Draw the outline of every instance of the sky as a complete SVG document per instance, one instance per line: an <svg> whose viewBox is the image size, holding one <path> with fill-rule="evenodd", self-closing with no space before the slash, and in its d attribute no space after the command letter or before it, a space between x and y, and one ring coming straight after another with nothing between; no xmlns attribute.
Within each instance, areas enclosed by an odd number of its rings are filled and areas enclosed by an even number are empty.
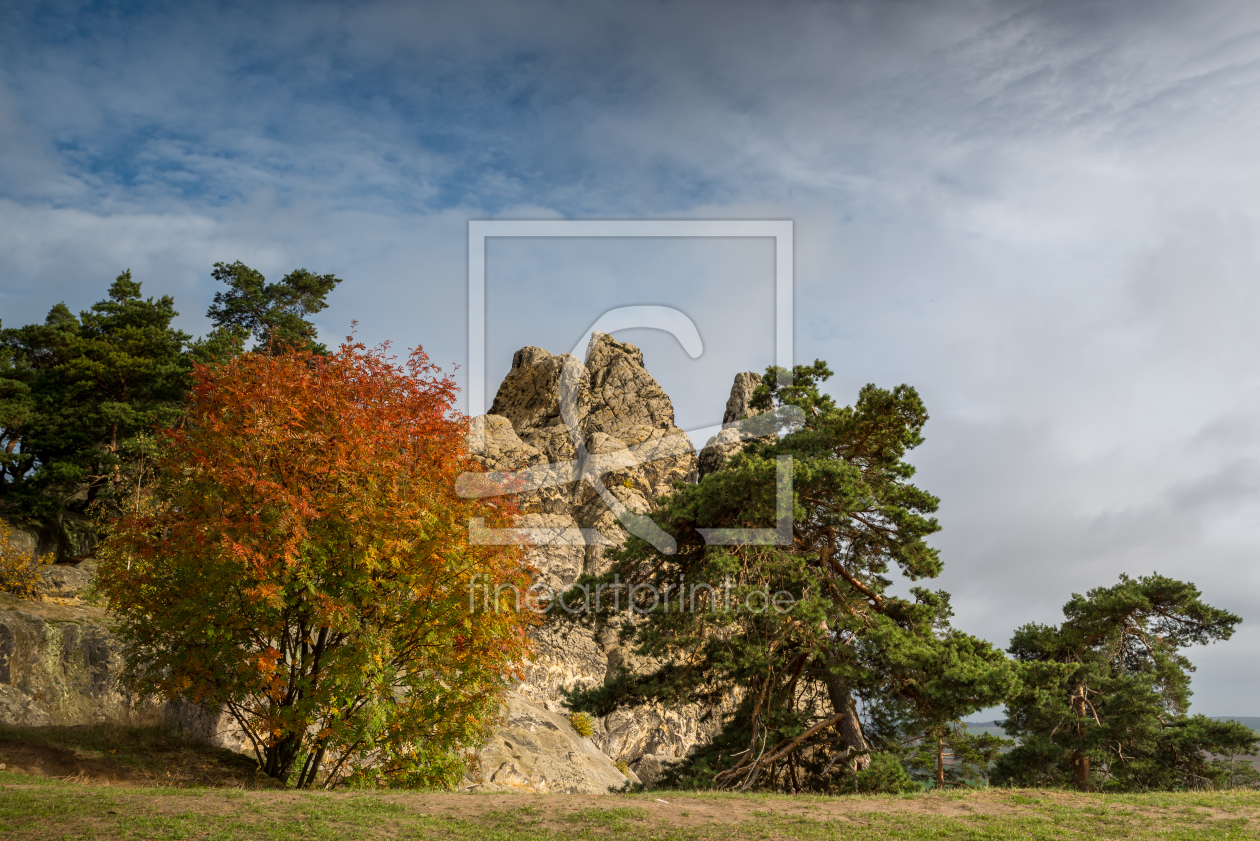
<svg viewBox="0 0 1260 841"><path fill-rule="evenodd" d="M183 330L205 333L214 262L240 260L275 279L299 267L344 278L317 322L325 342L348 335L402 349L417 346L489 400L520 346L567 352L604 310L638 303L676 307L693 319L706 348L696 360L660 331L625 330L674 401L679 425L691 430L719 422L733 374L773 363L774 249L771 240L490 240L486 258L487 384L468 383L467 226L471 219L780 219L794 222L794 352L798 362L825 359L836 373L827 389L846 404L864 383L914 385L932 415L913 457L919 485L940 498L941 587L953 594L956 625L1004 646L1017 625L1058 622L1070 594L1152 572L1196 582L1207 601L1244 617L1232 641L1187 652L1196 664L1194 710L1210 715L1260 715L1260 218L1260 4L1139 0L628 3L97 3L0 1L0 322L9 327L40 320L56 302L86 310L129 267L147 295L173 295Z"/></svg>

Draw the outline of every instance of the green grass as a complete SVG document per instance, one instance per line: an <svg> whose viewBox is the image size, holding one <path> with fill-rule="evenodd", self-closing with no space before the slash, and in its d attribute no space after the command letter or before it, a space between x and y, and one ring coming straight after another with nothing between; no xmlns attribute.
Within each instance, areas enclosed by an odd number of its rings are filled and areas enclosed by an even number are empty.
<svg viewBox="0 0 1260 841"><path fill-rule="evenodd" d="M1144 838L1198 841L1260 838L1260 793L1250 791L1132 795L1084 795L1066 792L988 790L984 792L839 798L715 794L676 796L461 795L384 792L310 793L199 788L130 788L81 785L0 772L0 838L25 839L346 839L467 839L471 841L530 841L545 839L630 839L637 841L683 841L753 839L916 839L995 839L1081 839L1085 841Z"/></svg>

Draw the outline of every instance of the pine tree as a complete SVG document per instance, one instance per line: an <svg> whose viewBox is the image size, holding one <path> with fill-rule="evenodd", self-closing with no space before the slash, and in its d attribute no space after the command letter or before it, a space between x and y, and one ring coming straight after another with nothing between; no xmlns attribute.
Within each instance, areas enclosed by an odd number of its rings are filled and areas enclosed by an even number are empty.
<svg viewBox="0 0 1260 841"><path fill-rule="evenodd" d="M1119 584L1074 595L1064 607L1065 620L1060 626L1024 625L1013 637L1009 650L1022 665L1024 688L1007 705L1006 732L1022 741L1019 747L999 759L994 780L1017 785L1074 785L1080 789L1150 790L1216 785L1227 771L1208 754L1247 754L1256 752L1257 737L1241 724L1188 715L1192 665L1181 648L1228 639L1241 618L1203 602L1195 585L1154 574L1134 579L1122 574Z"/></svg>
<svg viewBox="0 0 1260 841"><path fill-rule="evenodd" d="M734 698L736 709L712 744L699 749L676 773L680 783L733 788L774 787L812 790L913 787L896 758L877 755L907 728L948 721L999 701L1014 687L1011 666L999 650L948 627L948 596L917 587L908 600L888 593L892 566L912 580L937 576L942 562L925 539L937 530L935 498L909 483L915 469L903 459L918 444L928 415L913 388L863 388L854 407L840 407L818 388L831 374L823 362L795 368L789 385L783 371L770 369L752 404L760 409L797 407L805 421L779 428L777 437L751 444L725 467L664 500L652 519L677 540L677 551L669 555L632 536L616 553L608 576L578 583L598 595L601 587L629 586L643 618L622 625L623 644L652 668L621 671L596 690L574 694L573 704L601 715L620 707L657 702L715 707ZM793 523L790 546L708 545L697 528L763 528L775 522L779 456L791 456ZM585 616L616 623L619 606L608 596L595 599ZM571 591L565 604L583 599Z"/></svg>
<svg viewBox="0 0 1260 841"><path fill-rule="evenodd" d="M117 515L128 505L123 502L151 481L158 439L153 434L179 419L194 363L226 362L242 352L251 335L261 349L277 352L299 348L327 354L307 316L326 309L326 296L341 280L298 269L273 285L243 263L216 263L213 276L230 288L217 294L207 314L215 325L209 335L195 341L170 325L177 314L172 297L145 298L129 270L116 277L105 298L77 316L63 303L54 306L43 323L0 330L0 507L36 525L56 530L70 555L84 554L95 544L97 525Z"/></svg>
<svg viewBox="0 0 1260 841"><path fill-rule="evenodd" d="M299 269L289 273L280 282L268 284L261 273L237 261L231 264L215 263L212 277L228 286L226 291L217 292L207 314L216 327L218 337L228 337L240 340L252 336L258 349L275 352L302 348L324 356L328 353L327 347L315 340L317 330L307 317L327 308L326 297L341 281L332 274L317 275L305 269Z"/></svg>
<svg viewBox="0 0 1260 841"><path fill-rule="evenodd" d="M81 513L121 478L141 436L176 420L192 368L183 348L190 337L170 325L176 314L172 297L141 298L141 285L125 270L111 285L107 297L76 317L63 303L54 306L43 324L0 330L0 343L7 357L0 366L6 448L2 495L23 514L38 522L63 525L66 511ZM72 543L91 543L88 535Z"/></svg>

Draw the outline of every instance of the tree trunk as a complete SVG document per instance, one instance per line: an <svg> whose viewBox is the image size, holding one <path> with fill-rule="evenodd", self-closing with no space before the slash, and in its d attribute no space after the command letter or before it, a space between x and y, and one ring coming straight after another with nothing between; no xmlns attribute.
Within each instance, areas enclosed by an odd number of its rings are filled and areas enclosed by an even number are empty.
<svg viewBox="0 0 1260 841"><path fill-rule="evenodd" d="M1075 783L1078 790L1084 791L1088 790L1088 785L1090 770L1089 759L1088 755L1082 752L1078 752L1074 758L1075 774Z"/></svg>
<svg viewBox="0 0 1260 841"><path fill-rule="evenodd" d="M264 773L286 784L302 743L301 737L296 734L289 734L275 744L265 748L265 758Z"/></svg>
<svg viewBox="0 0 1260 841"><path fill-rule="evenodd" d="M1079 718L1078 732L1084 728L1087 717L1086 702L1087 686L1082 682L1075 687L1070 698L1071 710ZM1088 787L1089 771L1089 757L1083 751L1077 750L1074 755L1073 760L1075 772L1075 783L1078 790L1085 791Z"/></svg>
<svg viewBox="0 0 1260 841"><path fill-rule="evenodd" d="M868 751L869 746L863 735L860 719L850 690L843 679L829 672L825 672L825 684L830 701L836 714L843 716L837 727L846 745L856 751ZM869 754L864 753L854 758L855 770L865 770L871 762Z"/></svg>
<svg viewBox="0 0 1260 841"><path fill-rule="evenodd" d="M944 758L943 737L937 735L936 766L936 781L938 789L944 789L945 784L944 771Z"/></svg>

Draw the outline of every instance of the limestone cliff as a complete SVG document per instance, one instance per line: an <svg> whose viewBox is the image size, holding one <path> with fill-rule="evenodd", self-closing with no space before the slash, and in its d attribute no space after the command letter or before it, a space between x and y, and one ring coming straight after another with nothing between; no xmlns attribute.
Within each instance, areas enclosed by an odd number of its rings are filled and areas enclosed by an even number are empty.
<svg viewBox="0 0 1260 841"><path fill-rule="evenodd" d="M485 439L479 460L490 471L523 471L550 482L522 493L519 501L526 514L519 523L540 538L540 528L570 538L530 548L529 559L546 582L558 588L571 583L582 573L599 574L606 571L605 552L628 536L607 496L600 493L595 479L622 509L644 514L678 482L696 480L697 457L684 433L675 425L672 401L645 367L641 350L608 335L595 332L582 364L568 354L554 355L540 348L526 347L517 352L487 416L474 420L474 440ZM663 765L677 760L714 734L722 722L696 708L670 709L647 707L617 712L597 722L593 741L606 755L654 777ZM536 703L563 708L564 690L601 684L619 668L634 668L633 658L619 647L614 627L589 632L571 631L565 636L548 627L536 632L538 653L519 692ZM731 424L751 414L747 404L761 377L742 373L736 379L723 421ZM719 469L742 445L735 430L729 430L732 441L710 441L708 472Z"/></svg>

